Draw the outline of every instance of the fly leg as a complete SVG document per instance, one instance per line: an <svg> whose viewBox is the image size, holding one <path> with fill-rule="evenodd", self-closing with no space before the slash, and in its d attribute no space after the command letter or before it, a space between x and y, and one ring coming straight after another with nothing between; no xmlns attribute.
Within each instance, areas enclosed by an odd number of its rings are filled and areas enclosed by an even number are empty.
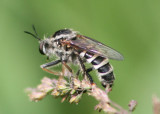
<svg viewBox="0 0 160 114"><path fill-rule="evenodd" d="M62 63L69 71L70 72L72 73L72 69L66 64L67 63L63 61Z"/></svg>
<svg viewBox="0 0 160 114"><path fill-rule="evenodd" d="M72 69L67 65L65 61L62 62L63 66L65 66L65 69L66 67L71 74L70 79L71 83L71 87L74 87L74 78Z"/></svg>
<svg viewBox="0 0 160 114"><path fill-rule="evenodd" d="M77 79L80 73L80 69L79 69L76 74L76 77Z"/></svg>
<svg viewBox="0 0 160 114"><path fill-rule="evenodd" d="M78 57L79 62L83 72L83 74L85 77L86 75L89 80L91 84L93 84L93 80L90 74L88 73L94 69L92 68L86 69L84 64L82 60L79 55L77 55Z"/></svg>
<svg viewBox="0 0 160 114"><path fill-rule="evenodd" d="M57 60L55 61L41 65L41 68L45 71L52 74L59 76L59 80L58 78L60 84L61 80L62 78L63 80L63 76L65 75L65 68L67 68L67 69L71 74L71 78L72 80L71 81L73 82L73 77L72 70L66 63L66 62L59 60ZM50 67L58 64L59 63L62 62L62 72L55 72L48 69ZM73 85L73 84L72 83L72 85Z"/></svg>
<svg viewBox="0 0 160 114"><path fill-rule="evenodd" d="M86 74L88 78L89 79L91 84L95 83L94 82L90 74L88 73L90 72L94 69L93 68L94 67L89 68L86 70Z"/></svg>
<svg viewBox="0 0 160 114"><path fill-rule="evenodd" d="M58 60L54 61L44 64L40 66L43 70L49 73L59 76L63 75L62 74L61 72L55 72L48 69L50 67L56 65L61 62L61 60Z"/></svg>

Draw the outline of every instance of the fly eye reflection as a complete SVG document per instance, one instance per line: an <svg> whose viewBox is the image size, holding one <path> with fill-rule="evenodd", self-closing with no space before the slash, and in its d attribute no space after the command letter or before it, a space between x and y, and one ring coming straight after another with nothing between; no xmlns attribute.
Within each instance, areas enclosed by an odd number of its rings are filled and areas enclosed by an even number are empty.
<svg viewBox="0 0 160 114"><path fill-rule="evenodd" d="M46 55L45 54L44 50L45 51L44 43L40 43L39 50L39 51L42 55Z"/></svg>
<svg viewBox="0 0 160 114"><path fill-rule="evenodd" d="M45 55L46 54L46 50L49 48L49 44L47 43L42 42L41 44L40 42L39 51L42 55Z"/></svg>

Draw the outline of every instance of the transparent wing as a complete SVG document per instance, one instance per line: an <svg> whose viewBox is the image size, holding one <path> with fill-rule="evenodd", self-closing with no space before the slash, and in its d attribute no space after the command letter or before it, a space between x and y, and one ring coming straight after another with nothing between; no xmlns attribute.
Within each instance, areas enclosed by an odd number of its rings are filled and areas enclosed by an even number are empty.
<svg viewBox="0 0 160 114"><path fill-rule="evenodd" d="M77 38L70 41L70 45L76 48L83 50L85 50L92 53L97 54L101 56L106 57L110 59L118 60L122 60L124 59L122 55L120 53L113 49L95 40L85 36L81 35L77 35Z"/></svg>

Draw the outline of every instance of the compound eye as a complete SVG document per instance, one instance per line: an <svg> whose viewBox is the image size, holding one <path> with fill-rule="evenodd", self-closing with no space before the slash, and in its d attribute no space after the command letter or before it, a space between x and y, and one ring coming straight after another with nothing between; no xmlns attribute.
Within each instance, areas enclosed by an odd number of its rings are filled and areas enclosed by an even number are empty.
<svg viewBox="0 0 160 114"><path fill-rule="evenodd" d="M39 51L42 55L46 55L45 54L44 50L45 51L44 43L40 43L39 50Z"/></svg>

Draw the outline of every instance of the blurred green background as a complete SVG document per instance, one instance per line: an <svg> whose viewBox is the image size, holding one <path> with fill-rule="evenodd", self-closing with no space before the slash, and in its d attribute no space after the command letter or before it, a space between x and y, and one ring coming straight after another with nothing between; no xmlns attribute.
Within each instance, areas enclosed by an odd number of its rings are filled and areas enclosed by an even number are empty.
<svg viewBox="0 0 160 114"><path fill-rule="evenodd" d="M46 57L39 54L38 47L39 45L35 39L23 32L25 30L32 31L31 25L34 24L37 29L38 33L42 38L46 33L49 37L57 30L64 28L71 28L78 31L84 35L89 36L112 47L120 52L124 55L125 59L124 61L110 61L115 70L116 80L113 89L110 95L111 99L127 109L128 102L132 99L138 100L138 105L133 114L152 114L152 95L156 94L160 96L160 32L160 0L94 0L49 0L41 1L43 0L0 0L0 79L0 114L76 114L99 114L99 112L94 111L94 107L98 102L94 99L85 95L78 105L67 103L69 102L60 103L61 99L55 99L49 96L37 103L29 101L28 96L24 93L24 89L28 87L36 87L36 86L44 76L52 76L41 70L39 66L46 62ZM96 78L95 74L94 78Z"/></svg>

